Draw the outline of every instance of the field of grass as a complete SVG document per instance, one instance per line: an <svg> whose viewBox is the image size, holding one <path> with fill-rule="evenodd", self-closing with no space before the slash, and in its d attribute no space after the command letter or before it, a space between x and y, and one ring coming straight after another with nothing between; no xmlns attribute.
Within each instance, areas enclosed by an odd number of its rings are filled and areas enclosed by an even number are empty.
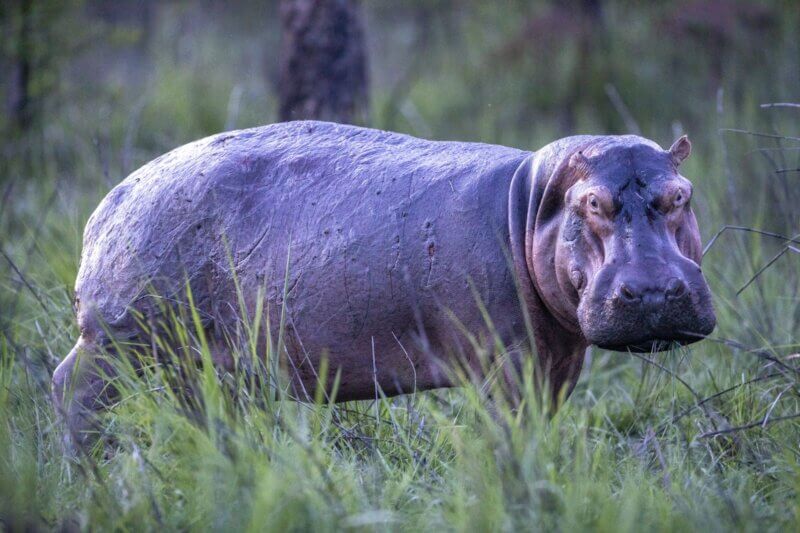
<svg viewBox="0 0 800 533"><path fill-rule="evenodd" d="M618 87L642 133L668 146L675 131L688 130L695 150L681 171L695 183L695 210L707 243L726 225L748 228L724 230L709 249L702 264L715 298L718 326L711 339L666 353L637 355L595 350L573 395L551 419L537 403L528 372L524 410L491 416L476 385L397 398L341 404L283 402L251 388L246 376L218 376L207 368L189 374L195 393L190 402L172 392L173 374L152 366L138 379L131 370L117 378L121 396L102 422L108 437L87 454L63 456L59 428L49 400L49 376L77 338L71 293L80 255L82 229L91 211L110 188L139 165L173 147L208 133L271 121L254 94L271 90L248 77L238 86L231 65L214 62L210 51L224 41L225 29L179 38L162 29L155 42L175 45L175 57L165 52L151 65L144 91L108 80L92 85L87 64L76 65L56 96L43 100L42 121L28 132L11 134L1 151L0 206L0 529L132 530L455 530L748 531L797 530L800 519L800 171L800 107L761 107L761 103L800 101L797 38L789 24L768 41L774 53L756 67L735 54L722 72L719 92L674 82L691 93L692 103L654 105L645 97L631 102L632 84ZM532 150L563 134L556 114L503 73L491 72L479 50L470 49L452 62L434 33L429 60L436 66L413 72L418 79L401 94L382 76L388 65L374 66L372 125L436 137L504 143ZM577 111L576 133L620 133L627 130L606 100L610 122L589 103ZM607 55L621 65L628 47L648 37L644 22L617 34L612 9L609 24L615 40ZM528 114L543 106L541 123L512 119L513 101ZM176 330L203 349L190 319L175 322ZM617 80L645 80L647 64L623 71ZM514 25L476 7L478 19L501 28ZM462 39L486 29L468 16L461 24ZM478 67L503 87L472 86ZM386 14L375 8L368 19L377 33ZM680 99L663 87L652 97L670 103ZM186 12L172 7L164 16L181 18ZM240 51L252 45L246 34L237 45ZM667 62L651 58L655 70ZM752 67L752 80L740 71Z"/></svg>

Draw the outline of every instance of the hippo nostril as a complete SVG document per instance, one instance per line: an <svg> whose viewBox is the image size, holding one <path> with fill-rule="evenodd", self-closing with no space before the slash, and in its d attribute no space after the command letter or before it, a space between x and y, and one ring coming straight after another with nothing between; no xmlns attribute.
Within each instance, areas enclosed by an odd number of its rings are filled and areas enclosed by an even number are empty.
<svg viewBox="0 0 800 533"><path fill-rule="evenodd" d="M623 299L629 302L639 301L639 297L627 284L623 283L619 286L619 293Z"/></svg>
<svg viewBox="0 0 800 533"><path fill-rule="evenodd" d="M666 287L665 293L668 298L677 298L681 296L686 292L687 288L685 282L677 278L671 278Z"/></svg>

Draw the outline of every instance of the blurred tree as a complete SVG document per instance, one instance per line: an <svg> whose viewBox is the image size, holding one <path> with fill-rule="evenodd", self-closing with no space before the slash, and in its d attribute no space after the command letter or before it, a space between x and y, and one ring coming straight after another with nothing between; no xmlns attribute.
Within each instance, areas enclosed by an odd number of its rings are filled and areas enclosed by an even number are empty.
<svg viewBox="0 0 800 533"><path fill-rule="evenodd" d="M11 73L7 89L7 105L12 126L20 130L28 130L32 119L31 88L31 73L33 57L32 30L32 0L21 0L6 6L9 11L17 11L5 14L11 20L15 20L16 31L14 33L13 43L9 43L11 49L12 63L10 67Z"/></svg>
<svg viewBox="0 0 800 533"><path fill-rule="evenodd" d="M533 85L537 94L531 96L537 103L537 115L544 109L558 117L559 130L563 134L574 133L578 127L578 117L585 115L588 108L607 129L612 129L612 124L617 121L616 113L611 110L606 98L606 85L612 77L609 55L609 39L607 33L606 8L604 0L554 0L547 3L533 3L524 18L519 32L511 36L491 59L499 65L526 73L526 77L537 82ZM558 89L543 91L539 90L539 85L554 87Z"/></svg>
<svg viewBox="0 0 800 533"><path fill-rule="evenodd" d="M35 128L45 114L47 105L56 105L59 90L64 88L62 69L80 52L95 43L101 31L98 25L88 26L83 9L83 0L0 0L0 65L7 73L0 86L6 106L7 117L0 117L0 129L10 128L12 132L23 133Z"/></svg>
<svg viewBox="0 0 800 533"><path fill-rule="evenodd" d="M677 5L670 5L659 22L672 38L690 43L705 51L708 58L708 90L713 95L723 84L726 64L734 57L737 65L750 63L748 46L755 41L768 42L769 38L774 35L780 15L774 6L728 0L691 0ZM760 49L756 55L758 62L763 61Z"/></svg>
<svg viewBox="0 0 800 533"><path fill-rule="evenodd" d="M281 0L280 11L282 30L282 40L278 89L279 95L279 120L318 119L349 123L354 122L366 122L368 111L368 97L366 55L359 3L355 0Z"/></svg>

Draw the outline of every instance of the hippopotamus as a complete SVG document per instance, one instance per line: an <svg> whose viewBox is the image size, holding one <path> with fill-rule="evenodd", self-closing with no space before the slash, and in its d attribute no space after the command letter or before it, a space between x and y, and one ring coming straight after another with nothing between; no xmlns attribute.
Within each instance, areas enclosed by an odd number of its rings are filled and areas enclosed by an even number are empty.
<svg viewBox="0 0 800 533"><path fill-rule="evenodd" d="M534 152L490 144L431 141L397 133L324 122L298 121L218 134L180 147L141 167L109 192L87 222L74 298L81 337L54 373L52 384L55 406L75 431L83 430L100 404L119 342L151 343L147 324L162 324L166 307L192 304L217 366L232 370L240 359L233 354L241 322L262 309L273 333L282 328L281 350L296 399L317 387L323 367L338 378L335 401L375 398L378 390L388 396L455 385L452 369L485 370L485 358L505 357L521 368L525 357L535 357L535 369L553 395L571 392L590 344L617 351L658 351L704 338L716 327L710 291L701 270L701 238L691 206L692 184L678 172L692 147L683 135L667 150L641 136L573 136L557 140Z"/></svg>

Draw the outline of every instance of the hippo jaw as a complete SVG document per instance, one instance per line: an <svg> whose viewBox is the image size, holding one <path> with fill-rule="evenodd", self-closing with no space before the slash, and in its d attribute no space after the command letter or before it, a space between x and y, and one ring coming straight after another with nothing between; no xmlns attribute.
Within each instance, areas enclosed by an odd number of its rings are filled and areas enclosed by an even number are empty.
<svg viewBox="0 0 800 533"><path fill-rule="evenodd" d="M549 237L556 240L553 258L548 262L543 254L533 259L540 288L557 284L561 298L546 297L548 308L566 324L570 323L588 343L612 350L641 352L660 351L698 341L712 332L716 324L711 294L700 268L702 256L699 230L690 206L692 184L677 172L678 165L689 153L688 139L682 138L667 152L652 143L635 143L574 152L564 172L571 175L563 189L563 215L556 230L551 223Z"/></svg>

